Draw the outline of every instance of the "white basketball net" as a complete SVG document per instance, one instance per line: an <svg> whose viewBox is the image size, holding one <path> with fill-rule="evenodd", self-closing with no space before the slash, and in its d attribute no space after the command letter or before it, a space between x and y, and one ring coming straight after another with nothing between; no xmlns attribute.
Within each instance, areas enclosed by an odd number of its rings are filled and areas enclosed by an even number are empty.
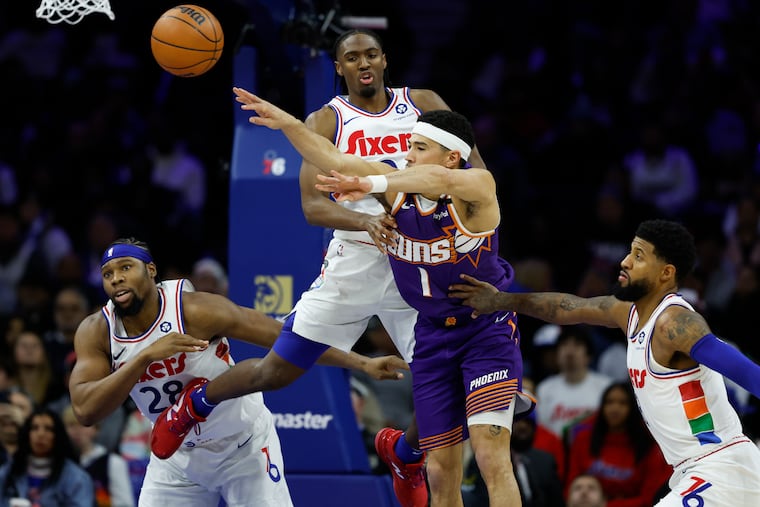
<svg viewBox="0 0 760 507"><path fill-rule="evenodd" d="M36 11L36 16L54 24L65 22L72 25L77 23L82 20L84 16L94 12L100 12L105 14L113 21L114 15L110 7L109 0L43 0Z"/></svg>

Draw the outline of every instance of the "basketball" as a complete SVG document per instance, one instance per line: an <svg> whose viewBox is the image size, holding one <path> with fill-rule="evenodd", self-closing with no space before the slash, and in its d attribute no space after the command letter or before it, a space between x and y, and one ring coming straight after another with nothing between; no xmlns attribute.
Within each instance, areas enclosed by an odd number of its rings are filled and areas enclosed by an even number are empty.
<svg viewBox="0 0 760 507"><path fill-rule="evenodd" d="M203 74L212 68L220 58L224 44L224 36L221 26L215 16L205 8L195 5L179 5L164 12L153 26L151 37L151 49L156 62L166 71L179 77L193 77Z"/></svg>

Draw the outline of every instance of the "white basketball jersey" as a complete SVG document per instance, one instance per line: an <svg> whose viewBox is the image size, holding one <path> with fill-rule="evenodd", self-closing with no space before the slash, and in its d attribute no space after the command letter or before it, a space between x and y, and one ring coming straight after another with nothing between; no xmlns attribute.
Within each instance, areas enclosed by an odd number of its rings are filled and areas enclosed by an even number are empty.
<svg viewBox="0 0 760 507"><path fill-rule="evenodd" d="M166 359L154 362L147 367L143 376L130 391L130 395L143 415L154 422L162 411L173 404L177 396L188 382L197 377L212 379L231 368L234 362L230 355L230 347L226 337L219 337L211 340L208 348L198 352L177 354ZM158 316L147 332L135 337L128 337L121 320L115 313L113 302L109 301L102 310L109 327L112 367L114 371L137 356L142 350L171 332L185 333L182 300L182 291L193 291L192 284L186 280L171 280L157 283L160 307ZM212 412L207 421L199 424L187 437L183 445L190 447L206 444L213 440L233 435L250 428L252 420L265 410L262 393L255 393L223 402Z"/></svg>
<svg viewBox="0 0 760 507"><path fill-rule="evenodd" d="M669 305L679 305L693 311L693 307L679 295L671 294L666 296L638 332L639 317L634 304L630 313L627 332L628 340L627 363L639 406L645 421L669 464L675 466L689 458L704 455L736 438L743 437L740 420L728 400L725 384L721 374L701 365L687 370L675 370L662 366L655 361L651 348L651 340L657 318Z"/></svg>
<svg viewBox="0 0 760 507"><path fill-rule="evenodd" d="M372 113L359 108L349 102L347 96L336 96L327 104L336 112L336 132L334 143L340 151L356 155L370 161L382 161L398 169L405 167L405 156L409 149L408 144L411 132L421 112L413 103L409 95L409 87L386 89L390 99L388 105L382 112ZM371 214L382 214L385 210L373 196L368 196L358 201L340 203L346 207L355 211ZM367 231L335 231L335 237L372 242Z"/></svg>

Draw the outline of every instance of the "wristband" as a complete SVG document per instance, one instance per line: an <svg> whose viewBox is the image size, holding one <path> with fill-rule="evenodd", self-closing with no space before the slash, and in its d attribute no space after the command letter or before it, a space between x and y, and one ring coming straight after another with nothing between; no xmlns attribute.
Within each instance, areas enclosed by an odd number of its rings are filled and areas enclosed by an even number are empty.
<svg viewBox="0 0 760 507"><path fill-rule="evenodd" d="M388 186L388 182L385 175L371 175L367 177L371 185L371 187L368 193L382 193L386 191Z"/></svg>

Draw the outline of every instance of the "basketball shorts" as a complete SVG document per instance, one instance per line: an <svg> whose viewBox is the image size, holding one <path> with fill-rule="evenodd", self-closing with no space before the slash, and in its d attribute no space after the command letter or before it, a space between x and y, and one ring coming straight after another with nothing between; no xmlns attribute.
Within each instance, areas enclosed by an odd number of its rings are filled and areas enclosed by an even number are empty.
<svg viewBox="0 0 760 507"><path fill-rule="evenodd" d="M750 439L743 439L737 443L727 446L700 459L692 460L676 468L669 482L670 492L654 507L754 507L760 504L760 450Z"/></svg>
<svg viewBox="0 0 760 507"><path fill-rule="evenodd" d="M523 367L519 344L519 333L512 319L499 320L491 316L473 320L460 327L442 328L421 317L416 327L416 359L411 365L414 403L419 431L420 449L428 450L455 445L469 438L466 419L476 414L508 410L514 402L514 415L521 414L533 408L533 400L520 393Z"/></svg>
<svg viewBox="0 0 760 507"><path fill-rule="evenodd" d="M292 502L286 480L280 443L271 413L267 410L262 412L252 421L248 430L211 443L190 448L182 447L169 459L161 460L152 454L139 496L139 507L200 507L217 506L222 497L229 507L292 507Z"/></svg>
<svg viewBox="0 0 760 507"><path fill-rule="evenodd" d="M329 244L320 275L295 305L296 312L293 331L300 336L346 351L350 350L365 330L371 316L377 315L392 339L397 349L407 363L411 363L414 344L413 329L418 313L404 301L398 290L386 255L378 250L374 245L354 240L333 238Z"/></svg>

